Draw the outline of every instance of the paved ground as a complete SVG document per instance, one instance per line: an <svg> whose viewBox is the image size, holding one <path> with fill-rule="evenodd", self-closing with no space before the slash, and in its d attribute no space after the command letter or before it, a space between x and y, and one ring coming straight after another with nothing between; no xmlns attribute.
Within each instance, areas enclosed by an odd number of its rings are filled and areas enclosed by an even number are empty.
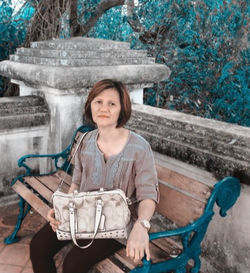
<svg viewBox="0 0 250 273"><path fill-rule="evenodd" d="M13 230L16 223L18 212L18 204L10 205L4 207L0 207L0 273L33 273L31 263L29 257L29 244L32 237L40 228L46 222L43 218L35 212L31 211L26 217L20 230L18 234L21 238L19 242L12 244L8 245L4 244L4 238L10 234ZM55 257L57 266L58 268L58 272L61 272L61 265L63 257L63 250L60 254Z"/></svg>

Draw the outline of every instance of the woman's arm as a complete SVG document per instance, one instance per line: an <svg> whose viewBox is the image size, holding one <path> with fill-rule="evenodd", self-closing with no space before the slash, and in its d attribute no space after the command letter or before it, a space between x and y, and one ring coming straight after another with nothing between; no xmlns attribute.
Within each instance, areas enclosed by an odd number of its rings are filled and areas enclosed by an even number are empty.
<svg viewBox="0 0 250 273"><path fill-rule="evenodd" d="M79 191L79 185L74 183L72 183L68 191L68 193L71 193L75 191L75 190Z"/></svg>
<svg viewBox="0 0 250 273"><path fill-rule="evenodd" d="M126 255L128 256L136 262L140 261L144 256L145 253L148 261L150 259L149 242L148 230L140 223L140 220L146 220L150 221L150 220L154 213L156 204L154 200L148 199L144 199L146 200L142 200L139 204L138 211L138 219L135 223L132 229L127 242L126 251Z"/></svg>

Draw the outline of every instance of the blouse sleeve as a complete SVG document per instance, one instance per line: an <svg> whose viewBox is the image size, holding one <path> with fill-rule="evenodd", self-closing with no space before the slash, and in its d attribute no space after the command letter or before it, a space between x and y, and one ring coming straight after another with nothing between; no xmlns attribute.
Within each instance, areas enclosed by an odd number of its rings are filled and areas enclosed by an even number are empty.
<svg viewBox="0 0 250 273"><path fill-rule="evenodd" d="M146 199L151 199L155 201L157 203L159 202L159 198L158 181L153 154L149 143L145 141L145 149L139 153L138 152L138 157L135 161L135 177L136 197L137 201L140 201Z"/></svg>

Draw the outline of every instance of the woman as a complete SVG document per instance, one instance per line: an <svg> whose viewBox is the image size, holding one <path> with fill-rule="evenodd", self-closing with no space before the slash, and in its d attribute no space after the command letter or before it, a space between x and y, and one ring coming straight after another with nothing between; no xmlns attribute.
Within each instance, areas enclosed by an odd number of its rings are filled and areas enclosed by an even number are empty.
<svg viewBox="0 0 250 273"><path fill-rule="evenodd" d="M138 218L135 222L126 243L126 254L136 262L142 259L145 254L148 260L150 259L148 231L150 227L149 222L154 212L156 203L158 202L158 185L152 152L149 144L140 136L123 127L131 116L131 104L128 92L123 84L112 80L106 79L95 84L88 96L85 106L85 115L87 120L96 125L97 129L90 132L85 136L81 145L75 157L75 166L72 179L72 183L69 192L73 192L74 190L85 191L97 190L101 188L108 190L116 188L122 189L129 198L135 198L138 203ZM58 241L55 232L59 224L54 217L54 211L52 208L48 214L49 223L44 226L34 237L31 242L30 249L31 262L32 262L34 273L49 273L56 272L56 268L53 260L54 255L70 241ZM113 253L123 247L121 243L112 239L96 239L92 245L86 249L81 249L75 246L71 250L64 259L63 269L63 273L86 273L95 264ZM89 240L79 240L79 244L86 244Z"/></svg>

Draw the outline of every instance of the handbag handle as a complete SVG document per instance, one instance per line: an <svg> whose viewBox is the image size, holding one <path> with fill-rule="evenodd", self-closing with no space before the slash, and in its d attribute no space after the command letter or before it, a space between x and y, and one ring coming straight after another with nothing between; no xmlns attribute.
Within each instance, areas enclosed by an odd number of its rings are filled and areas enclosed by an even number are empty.
<svg viewBox="0 0 250 273"><path fill-rule="evenodd" d="M77 243L75 233L76 233L77 225L77 219L75 216L75 212L76 210L74 202L70 202L69 205L69 210L70 226L70 230L72 239L75 245L82 249L85 249L89 247L93 243L97 233L101 220L103 203L102 200L97 200L96 205L95 224L94 230L94 234L92 239L89 244L85 245L86 246L81 246Z"/></svg>
<svg viewBox="0 0 250 273"><path fill-rule="evenodd" d="M64 182L65 179L68 171L73 160L83 139L88 132L85 132L81 137L81 138L78 144L77 145L75 150L67 167L65 171L65 173L58 186L56 190L56 191L59 190Z"/></svg>

